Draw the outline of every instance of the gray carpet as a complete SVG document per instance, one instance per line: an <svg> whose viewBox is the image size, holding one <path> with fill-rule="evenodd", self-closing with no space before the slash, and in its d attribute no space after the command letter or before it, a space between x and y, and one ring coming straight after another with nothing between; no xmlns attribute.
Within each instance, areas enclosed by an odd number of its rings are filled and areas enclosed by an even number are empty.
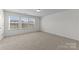
<svg viewBox="0 0 79 59"><path fill-rule="evenodd" d="M71 39L66 38L55 35L47 34L49 33L39 32L34 32L36 33L31 33L20 35L18 35L10 37L4 38L4 39L0 41L0 50L75 50L79 49L79 41L78 41Z"/></svg>

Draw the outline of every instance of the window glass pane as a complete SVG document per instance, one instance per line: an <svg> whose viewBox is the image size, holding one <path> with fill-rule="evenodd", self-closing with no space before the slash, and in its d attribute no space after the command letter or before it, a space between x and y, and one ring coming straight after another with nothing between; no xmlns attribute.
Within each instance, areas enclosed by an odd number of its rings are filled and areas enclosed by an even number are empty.
<svg viewBox="0 0 79 59"><path fill-rule="evenodd" d="M35 24L35 19L33 18L29 18L28 27L28 29L33 29Z"/></svg>
<svg viewBox="0 0 79 59"><path fill-rule="evenodd" d="M10 22L18 22L19 18L20 17L14 16L9 16Z"/></svg>
<svg viewBox="0 0 79 59"><path fill-rule="evenodd" d="M8 29L18 29L19 17L15 16L9 16L9 26L10 28Z"/></svg>
<svg viewBox="0 0 79 59"><path fill-rule="evenodd" d="M33 18L29 18L29 24L35 24L35 19Z"/></svg>
<svg viewBox="0 0 79 59"><path fill-rule="evenodd" d="M22 17L21 16L21 21L24 23L28 23L28 18Z"/></svg>
<svg viewBox="0 0 79 59"><path fill-rule="evenodd" d="M33 24L28 24L28 29L31 29L35 26Z"/></svg>
<svg viewBox="0 0 79 59"><path fill-rule="evenodd" d="M28 18L24 17L21 17L22 28L24 29L28 29Z"/></svg>
<svg viewBox="0 0 79 59"><path fill-rule="evenodd" d="M10 29L18 29L18 24L14 23L10 23Z"/></svg>
<svg viewBox="0 0 79 59"><path fill-rule="evenodd" d="M28 24L22 23L22 28L24 29L28 29Z"/></svg>

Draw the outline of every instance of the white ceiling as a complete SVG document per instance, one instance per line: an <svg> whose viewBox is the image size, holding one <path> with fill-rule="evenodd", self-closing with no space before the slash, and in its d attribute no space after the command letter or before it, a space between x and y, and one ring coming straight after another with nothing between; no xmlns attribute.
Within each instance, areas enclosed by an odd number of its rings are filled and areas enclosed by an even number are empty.
<svg viewBox="0 0 79 59"><path fill-rule="evenodd" d="M6 9L4 10L14 12L21 13L31 15L38 16L42 16L42 17L47 15L54 14L58 12L61 12L66 10L64 9L40 9L41 11L40 12L36 12L37 9Z"/></svg>

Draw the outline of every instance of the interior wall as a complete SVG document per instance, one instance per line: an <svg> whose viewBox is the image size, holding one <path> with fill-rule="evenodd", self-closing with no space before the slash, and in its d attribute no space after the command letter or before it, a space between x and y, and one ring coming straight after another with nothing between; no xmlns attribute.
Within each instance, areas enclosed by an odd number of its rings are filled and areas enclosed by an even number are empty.
<svg viewBox="0 0 79 59"><path fill-rule="evenodd" d="M0 41L4 36L4 14L3 9L0 9Z"/></svg>
<svg viewBox="0 0 79 59"><path fill-rule="evenodd" d="M79 40L79 10L66 10L68 11L61 12L54 14L43 17L41 21L41 30L45 32L47 32L53 34L62 36L73 39Z"/></svg>
<svg viewBox="0 0 79 59"><path fill-rule="evenodd" d="M15 15L13 16L21 16L19 17L24 16L26 17L28 15L17 13L12 12L4 11L4 15L5 23L4 21L5 25L4 28L5 28L4 32L4 36L9 36L19 34L31 32L40 31L39 29L40 27L39 22L40 24L40 17L32 16L30 16L35 18L35 24L34 28L29 30L30 29L25 30L25 29L11 30L8 30L9 23L7 15L8 16L13 15L11 16Z"/></svg>

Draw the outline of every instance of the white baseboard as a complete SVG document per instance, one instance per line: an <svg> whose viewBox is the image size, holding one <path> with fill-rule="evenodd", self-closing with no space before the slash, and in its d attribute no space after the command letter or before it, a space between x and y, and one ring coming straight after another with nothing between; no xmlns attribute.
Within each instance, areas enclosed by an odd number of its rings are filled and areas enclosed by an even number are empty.
<svg viewBox="0 0 79 59"><path fill-rule="evenodd" d="M49 34L50 34L59 36L70 39L79 41L79 39L78 39L71 37L63 35L62 35L55 33L50 33L45 31L41 31Z"/></svg>

